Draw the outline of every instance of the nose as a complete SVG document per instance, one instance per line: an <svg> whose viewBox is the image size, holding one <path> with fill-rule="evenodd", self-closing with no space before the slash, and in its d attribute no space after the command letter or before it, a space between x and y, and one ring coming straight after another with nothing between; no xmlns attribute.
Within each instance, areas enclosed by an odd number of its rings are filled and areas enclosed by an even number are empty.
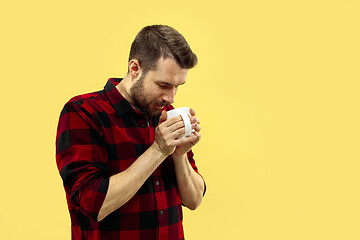
<svg viewBox="0 0 360 240"><path fill-rule="evenodd" d="M165 101L169 103L169 104L173 104L174 103L174 99L176 94L177 89L175 87L173 88L168 90L163 96L163 101Z"/></svg>

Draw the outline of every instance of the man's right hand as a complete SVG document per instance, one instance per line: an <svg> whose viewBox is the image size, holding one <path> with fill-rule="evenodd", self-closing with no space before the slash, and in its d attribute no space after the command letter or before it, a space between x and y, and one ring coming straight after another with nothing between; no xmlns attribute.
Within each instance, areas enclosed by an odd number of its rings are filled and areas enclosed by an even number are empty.
<svg viewBox="0 0 360 240"><path fill-rule="evenodd" d="M185 134L185 128L184 123L180 115L169 119L167 119L167 115L166 111L162 111L159 121L159 123L155 130L155 139L153 145L155 147L164 155L167 157L173 153L178 145L189 143L196 140L196 136L192 135L188 137L178 139L181 135Z"/></svg>

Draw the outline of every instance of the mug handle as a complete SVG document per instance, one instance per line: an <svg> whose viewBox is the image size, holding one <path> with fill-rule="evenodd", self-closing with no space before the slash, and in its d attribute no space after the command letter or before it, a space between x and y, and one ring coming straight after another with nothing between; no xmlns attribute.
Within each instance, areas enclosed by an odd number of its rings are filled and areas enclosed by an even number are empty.
<svg viewBox="0 0 360 240"><path fill-rule="evenodd" d="M190 136L192 132L191 129L191 122L189 117L187 113L183 112L179 112L181 113L179 114L182 118L185 126L185 135L184 135L185 137Z"/></svg>

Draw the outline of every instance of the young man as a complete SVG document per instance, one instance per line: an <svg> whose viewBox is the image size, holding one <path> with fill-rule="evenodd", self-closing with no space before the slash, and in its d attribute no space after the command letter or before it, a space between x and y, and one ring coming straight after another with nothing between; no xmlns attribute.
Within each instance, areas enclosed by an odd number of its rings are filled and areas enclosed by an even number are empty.
<svg viewBox="0 0 360 240"><path fill-rule="evenodd" d="M200 141L200 121L195 116L195 111L190 109L192 126L195 131L190 137L179 138L185 131L181 116L167 119L166 111L171 109L178 87L185 83L188 70L196 65L197 58L182 35L169 26L154 25L145 27L139 32L131 46L127 75L122 79L113 78L108 80L104 90L75 97L65 104L60 116L56 141L56 153L57 165L64 184L72 225L72 239L147 239L184 239L181 204L193 210L198 207L205 192L205 184L196 167L191 148Z"/></svg>

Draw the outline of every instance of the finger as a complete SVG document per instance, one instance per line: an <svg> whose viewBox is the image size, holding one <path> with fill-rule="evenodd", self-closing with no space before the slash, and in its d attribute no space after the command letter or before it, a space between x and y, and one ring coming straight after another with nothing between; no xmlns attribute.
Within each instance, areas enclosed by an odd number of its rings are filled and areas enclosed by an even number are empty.
<svg viewBox="0 0 360 240"><path fill-rule="evenodd" d="M178 116L173 117L166 120L165 125L167 127L168 127L178 122L182 122L182 118L179 114Z"/></svg>
<svg viewBox="0 0 360 240"><path fill-rule="evenodd" d="M195 117L191 117L190 121L191 119L191 123L195 123L200 124L200 120L199 119Z"/></svg>
<svg viewBox="0 0 360 240"><path fill-rule="evenodd" d="M197 139L196 140L197 142L200 141L201 137L201 133L197 132L196 133Z"/></svg>
<svg viewBox="0 0 360 240"><path fill-rule="evenodd" d="M201 138L201 134L197 132L193 133L196 135L196 139L193 141L192 142L193 145L197 144L200 140Z"/></svg>
<svg viewBox="0 0 360 240"><path fill-rule="evenodd" d="M201 128L201 126L199 124L195 123L192 124L192 129L196 131L196 132L200 132Z"/></svg>
<svg viewBox="0 0 360 240"><path fill-rule="evenodd" d="M191 108L190 109L189 111L191 116L195 116L195 110Z"/></svg>
<svg viewBox="0 0 360 240"><path fill-rule="evenodd" d="M175 142L176 146L177 146L190 143L195 142L197 140L197 136L195 135L190 135L190 136L183 138L176 139Z"/></svg>
<svg viewBox="0 0 360 240"><path fill-rule="evenodd" d="M167 118L167 114L165 110L163 110L159 119L159 125L164 122L165 122Z"/></svg>
<svg viewBox="0 0 360 240"><path fill-rule="evenodd" d="M170 134L170 138L173 139L177 139L183 135L185 134L185 127L182 127L174 131Z"/></svg>
<svg viewBox="0 0 360 240"><path fill-rule="evenodd" d="M183 127L185 126L183 121L180 121L176 122L168 127L168 131L171 133L181 128L185 128Z"/></svg>

